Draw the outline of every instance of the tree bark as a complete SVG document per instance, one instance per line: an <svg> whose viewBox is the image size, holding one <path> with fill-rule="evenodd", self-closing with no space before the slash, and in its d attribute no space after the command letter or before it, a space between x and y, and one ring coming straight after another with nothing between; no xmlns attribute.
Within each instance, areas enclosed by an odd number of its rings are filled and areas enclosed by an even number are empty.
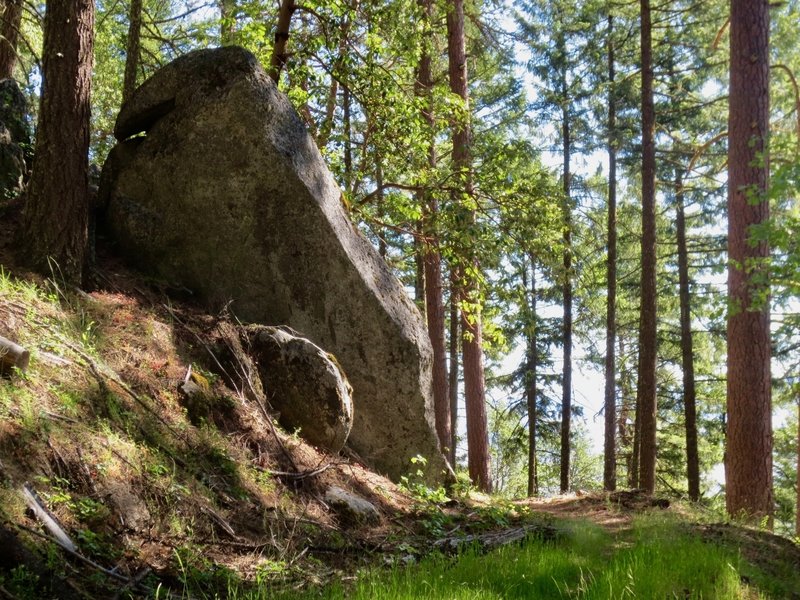
<svg viewBox="0 0 800 600"><path fill-rule="evenodd" d="M478 291L476 282L466 280L466 269L461 269L458 275L460 298L463 304L461 320L465 406L467 421L468 467L471 480L482 491L491 491L491 480L482 347L482 331L480 310L465 308L477 304ZM463 186L464 195L471 198L473 194L471 175L469 100L464 28L464 0L451 0L447 6L448 60L449 79L451 92L462 99L467 118L453 123L453 167L457 182ZM469 221L474 222L475 216L474 211L470 209ZM477 268L477 261L473 256L468 259Z"/></svg>
<svg viewBox="0 0 800 600"><path fill-rule="evenodd" d="M35 156L24 219L24 246L32 265L46 273L52 268L67 281L76 284L82 281L87 253L88 219L88 155L94 9L94 0L49 0L44 25L42 88Z"/></svg>
<svg viewBox="0 0 800 600"><path fill-rule="evenodd" d="M613 18L610 13L607 18L608 28L608 80L609 84L608 101L608 135L607 150L609 162L607 234L607 297L604 411L605 436L604 441L604 490L613 492L616 488L616 388L615 384L616 372L615 356L616 340L616 280L617 262L616 197L617 187L616 174L617 164L616 131L615 62L613 36Z"/></svg>
<svg viewBox="0 0 800 600"><path fill-rule="evenodd" d="M655 115L653 91L652 38L650 0L641 0L642 122L642 191L641 296L639 347L640 358L637 391L637 417L640 423L639 466L639 485L648 493L652 494L655 490L656 443L656 422L657 404L656 397L657 333L656 244L655 149L654 133L655 129Z"/></svg>
<svg viewBox="0 0 800 600"><path fill-rule="evenodd" d="M572 389L572 349L573 317L572 260L571 235L572 231L571 180L570 166L571 154L571 130L566 65L564 64L561 71L562 129L563 190L564 198L563 212L564 224L563 242L564 242L562 291L563 295L563 358L562 381L561 430L560 459L560 493L568 492L570 485L570 452ZM562 33L559 38L559 45L562 56L566 54L566 41Z"/></svg>
<svg viewBox="0 0 800 600"><path fill-rule="evenodd" d="M0 80L13 78L14 74L14 70L17 62L17 48L23 8L23 0L5 0L4 4L5 6L2 16L2 25L0 25Z"/></svg>
<svg viewBox="0 0 800 600"><path fill-rule="evenodd" d="M800 539L800 387L799 385L797 391L798 399L797 397L798 412L797 435L797 451L796 474L796 510L795 517L796 537Z"/></svg>
<svg viewBox="0 0 800 600"><path fill-rule="evenodd" d="M452 438L445 330L445 311L443 299L442 260L439 248L437 225L438 203L434 194L424 189L419 193L423 211L423 232L425 239L422 258L423 262L425 303L428 331L433 351L433 387L435 422L441 448L447 456L451 455ZM427 166L432 170L436 168L437 162L435 143L435 124L431 96L433 85L430 53L423 38L423 49L421 53L415 90L418 96L424 98L425 104L421 111L423 120L428 129ZM432 20L432 0L417 0L423 15L426 31L430 31Z"/></svg>
<svg viewBox="0 0 800 600"><path fill-rule="evenodd" d="M131 0L129 16L129 27L127 36L126 51L126 59L123 86L123 105L131 97L136 87L136 82L140 56L141 25L142 15L142 0Z"/></svg>
<svg viewBox="0 0 800 600"><path fill-rule="evenodd" d="M757 521L765 517L772 519L773 509L770 346L770 318L766 261L769 255L768 244L763 241L754 245L749 243L750 228L769 219L767 143L769 124L769 8L766 0L731 0L728 178L728 284L729 310L727 326L728 363L727 390L726 504L729 515Z"/></svg>
<svg viewBox="0 0 800 600"><path fill-rule="evenodd" d="M281 0L274 39L274 44L270 64L269 74L272 80L277 84L279 80L281 70L285 65L288 57L287 50L291 21L293 15L296 9L295 0Z"/></svg>
<svg viewBox="0 0 800 600"><path fill-rule="evenodd" d="M527 315L529 321L526 328L526 358L525 391L527 405L529 442L528 447L528 476L527 493L528 497L538 496L538 475L536 451L537 447L537 334L536 322L537 308L535 262L531 255L530 260L530 274L529 283L527 275L528 265L523 263L523 286L526 291L528 308Z"/></svg>
<svg viewBox="0 0 800 600"><path fill-rule="evenodd" d="M690 500L697 502L700 497L700 482L697 428L696 394L695 383L693 345L691 326L691 305L684 203L683 182L679 169L676 173L676 221L678 252L679 290L681 345L684 397L684 407L688 489Z"/></svg>

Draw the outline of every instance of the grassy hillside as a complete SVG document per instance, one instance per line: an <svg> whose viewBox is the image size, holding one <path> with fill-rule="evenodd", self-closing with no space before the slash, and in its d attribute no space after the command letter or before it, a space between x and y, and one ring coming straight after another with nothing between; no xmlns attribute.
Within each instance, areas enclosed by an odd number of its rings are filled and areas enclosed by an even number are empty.
<svg viewBox="0 0 800 600"><path fill-rule="evenodd" d="M5 261L0 276L0 334L32 351L30 367L0 380L0 597L13 598L575 598L795 598L800 590L800 552L794 543L765 533L713 523L713 516L681 512L633 494L595 495L550 501L512 503L463 493L430 490L414 483L413 474L402 488L364 468L355 454L329 456L306 444L296 432L283 432L275 423L266 398L236 387L218 360L217 325L228 317L207 315L168 296L167 283L143 281L112 262L103 264L98 289L89 294L60 285L57 274L48 281L17 270ZM373 502L382 516L377 526L346 519L324 501L325 491L335 484ZM26 503L26 485L76 548L66 551ZM203 393L188 396L179 389L188 376Z"/></svg>

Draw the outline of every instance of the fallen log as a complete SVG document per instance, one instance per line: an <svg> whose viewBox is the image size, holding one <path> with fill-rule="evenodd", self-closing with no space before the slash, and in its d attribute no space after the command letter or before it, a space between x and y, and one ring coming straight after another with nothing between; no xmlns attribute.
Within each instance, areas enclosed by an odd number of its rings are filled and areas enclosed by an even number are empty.
<svg viewBox="0 0 800 600"><path fill-rule="evenodd" d="M5 375L10 374L15 367L23 372L27 369L30 359L30 352L10 340L0 336L0 374Z"/></svg>
<svg viewBox="0 0 800 600"><path fill-rule="evenodd" d="M457 553L469 547L477 548L479 552L487 552L508 544L521 542L530 537L535 537L545 540L554 540L558 535L558 530L550 524L530 524L518 527L497 531L468 535L450 537L438 540L433 543L434 548L444 553Z"/></svg>

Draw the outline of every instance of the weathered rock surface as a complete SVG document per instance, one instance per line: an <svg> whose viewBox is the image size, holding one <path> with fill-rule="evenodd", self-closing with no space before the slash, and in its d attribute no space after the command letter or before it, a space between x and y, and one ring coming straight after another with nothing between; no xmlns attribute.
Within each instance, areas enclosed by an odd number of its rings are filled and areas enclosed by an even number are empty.
<svg viewBox="0 0 800 600"><path fill-rule="evenodd" d="M279 421L289 431L299 429L302 437L312 444L337 453L343 447L351 431L353 419L352 389L343 371L334 358L309 340L283 328L255 325L247 327L250 354L255 359L260 377L272 407L280 412Z"/></svg>
<svg viewBox="0 0 800 600"><path fill-rule="evenodd" d="M325 492L325 500L338 514L341 521L346 525L350 525L354 526L366 524L377 525L380 521L380 513L372 503L337 486L332 486Z"/></svg>
<svg viewBox="0 0 800 600"><path fill-rule="evenodd" d="M231 311L243 320L270 325L288 325L337 357L352 384L355 413L350 446L377 469L396 479L410 470L410 459L418 454L428 457L429 479L440 479L446 466L434 433L430 375L431 352L420 314L369 242L355 230L342 207L340 192L310 136L285 96L279 93L253 55L241 49L230 47L191 53L174 61L143 84L121 111L114 132L121 141L104 166L99 201L107 206L107 226L125 254L142 268L160 278L192 290L201 301L215 309L231 301ZM145 131L145 137L126 138Z"/></svg>
<svg viewBox="0 0 800 600"><path fill-rule="evenodd" d="M0 81L0 200L14 197L22 190L24 177L27 172L26 157L26 149L30 150L31 139L30 130L27 119L27 108L25 99L16 82L12 79L5 79Z"/></svg>

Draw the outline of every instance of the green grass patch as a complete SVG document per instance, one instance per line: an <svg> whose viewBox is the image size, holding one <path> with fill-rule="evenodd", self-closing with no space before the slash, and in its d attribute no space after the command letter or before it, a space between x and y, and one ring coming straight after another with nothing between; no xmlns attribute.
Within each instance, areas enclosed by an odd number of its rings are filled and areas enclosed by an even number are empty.
<svg viewBox="0 0 800 600"><path fill-rule="evenodd" d="M324 589L284 592L262 588L246 592L229 591L229 597L253 600L264 598L311 598L367 600L504 600L540 598L591 599L655 598L730 599L780 598L784 596L770 584L769 578L743 559L736 548L705 541L678 519L659 516L644 516L636 520L631 531L615 536L590 523L563 523L563 533L554 541L532 540L485 554L470 549L456 559L435 555L407 568L376 569L364 573L352 583L336 583ZM766 591L759 589L764 582Z"/></svg>

